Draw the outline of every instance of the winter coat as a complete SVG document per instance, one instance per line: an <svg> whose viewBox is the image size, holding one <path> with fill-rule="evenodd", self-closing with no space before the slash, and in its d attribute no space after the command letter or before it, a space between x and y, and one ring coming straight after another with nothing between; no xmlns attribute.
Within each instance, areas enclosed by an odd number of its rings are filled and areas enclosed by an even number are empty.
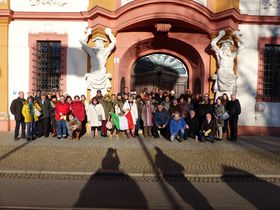
<svg viewBox="0 0 280 210"><path fill-rule="evenodd" d="M196 133L200 132L199 131L199 122L196 116L195 116L192 118L189 116L188 115L186 119L185 117L185 121L186 123L189 127L189 135L194 137Z"/></svg>
<svg viewBox="0 0 280 210"><path fill-rule="evenodd" d="M157 126L165 124L166 125L168 124L170 117L170 115L168 111L167 111L164 107L162 111L159 111L157 108L154 114L154 124Z"/></svg>
<svg viewBox="0 0 280 210"><path fill-rule="evenodd" d="M217 125L219 127L223 127L224 125L224 120L222 118L223 114L226 112L225 109L224 105L220 104L222 105L218 106L217 103L214 108L214 115L216 119Z"/></svg>
<svg viewBox="0 0 280 210"><path fill-rule="evenodd" d="M168 110L169 110L169 109L171 105L170 101L167 102L165 101L162 103L165 109Z"/></svg>
<svg viewBox="0 0 280 210"><path fill-rule="evenodd" d="M66 118L65 118L68 113L69 113L70 109L70 104L66 102L64 103L63 103L60 101L56 103L55 112L55 119L58 120L66 120ZM61 112L63 116L66 116L62 118L61 118L60 114Z"/></svg>
<svg viewBox="0 0 280 210"><path fill-rule="evenodd" d="M233 100L235 101L229 101L228 104L228 111L230 116L230 120L237 120L239 115L240 115L241 111L241 107L238 99Z"/></svg>
<svg viewBox="0 0 280 210"><path fill-rule="evenodd" d="M44 102L41 100L39 100L39 105L41 106L42 110L42 116L41 114L40 118L48 118L50 117L51 107L50 102L47 98Z"/></svg>
<svg viewBox="0 0 280 210"><path fill-rule="evenodd" d="M143 107L144 105L142 101L141 100L137 102L136 103L138 112L138 116L141 116L142 114Z"/></svg>
<svg viewBox="0 0 280 210"><path fill-rule="evenodd" d="M72 129L76 127L77 130L81 129L81 121L78 120L77 117L74 117L73 120L71 120L67 121L67 128L70 130L74 130Z"/></svg>
<svg viewBox="0 0 280 210"><path fill-rule="evenodd" d="M35 106L36 108L39 112L42 112L42 108L40 106L36 101L31 105L32 109L30 109L29 103L26 101L25 100L22 110L22 114L24 117L24 122L28 123L32 122L33 117L35 122L39 121L39 117L35 114Z"/></svg>
<svg viewBox="0 0 280 210"><path fill-rule="evenodd" d="M172 114L176 113L174 112L179 112L180 114L181 109L180 111L180 106L178 103L175 107L173 104L171 104L169 109L169 113Z"/></svg>
<svg viewBox="0 0 280 210"><path fill-rule="evenodd" d="M184 129L185 129L186 125L186 123L181 117L179 120L175 120L175 118L172 118L169 123L170 135L172 136L176 136L174 135L178 134L179 130Z"/></svg>
<svg viewBox="0 0 280 210"><path fill-rule="evenodd" d="M141 117L143 121L144 127L153 126L153 113L154 107L153 105L149 105L145 104L143 107L141 115Z"/></svg>
<svg viewBox="0 0 280 210"><path fill-rule="evenodd" d="M126 111L130 110L132 117L134 125L135 125L138 117L138 111L137 106L135 102L131 103L128 102L128 100L124 103L123 110L124 112L128 112Z"/></svg>
<svg viewBox="0 0 280 210"><path fill-rule="evenodd" d="M22 111L23 105L26 100L24 99L22 99L18 97L18 98L13 100L10 106L10 110L11 112L14 116L15 120L18 120L19 121L23 119L24 118L22 114Z"/></svg>
<svg viewBox="0 0 280 210"><path fill-rule="evenodd" d="M112 104L112 112L116 114L120 114L122 112L123 106L124 105L122 101L123 100L115 100L111 102Z"/></svg>
<svg viewBox="0 0 280 210"><path fill-rule="evenodd" d="M84 104L80 101L73 101L70 107L70 109L71 109L73 113L80 122L82 122L85 118L85 108Z"/></svg>
<svg viewBox="0 0 280 210"><path fill-rule="evenodd" d="M185 118L189 112L188 106L187 103L183 102L185 103L181 103L179 104L180 108L180 113L183 118Z"/></svg>
<svg viewBox="0 0 280 210"><path fill-rule="evenodd" d="M205 119L203 122L201 129L204 131L206 131L210 129L211 129L211 132L207 135L211 136L215 136L217 131L217 127L216 120L213 119L212 118L208 124L208 121Z"/></svg>
<svg viewBox="0 0 280 210"><path fill-rule="evenodd" d="M100 104L92 105L94 104L89 105L88 111L87 113L88 121L92 127L97 127L102 126L102 120L104 120L106 119L105 116L104 108L103 108L102 104L98 103Z"/></svg>
<svg viewBox="0 0 280 210"><path fill-rule="evenodd" d="M103 107L105 114L105 118L108 119L109 119L110 116L109 113L112 109L112 105L111 100L106 100L104 96L101 101L100 102L100 103Z"/></svg>

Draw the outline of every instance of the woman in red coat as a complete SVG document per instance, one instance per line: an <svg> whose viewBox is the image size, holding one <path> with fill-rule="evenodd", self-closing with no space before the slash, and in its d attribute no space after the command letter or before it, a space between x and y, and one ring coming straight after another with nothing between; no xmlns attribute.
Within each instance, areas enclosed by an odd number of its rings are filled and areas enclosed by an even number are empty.
<svg viewBox="0 0 280 210"><path fill-rule="evenodd" d="M72 111L72 112L80 122L83 122L85 118L85 109L84 105L81 100L80 102L80 98L77 94L74 98L74 101L71 103L70 108Z"/></svg>
<svg viewBox="0 0 280 210"><path fill-rule="evenodd" d="M63 137L63 138L67 138L67 128L66 117L68 113L70 110L70 104L66 102L65 103L65 98L62 94L62 96L60 96L60 100L61 101L57 102L55 109L55 118L57 122L57 138L60 139Z"/></svg>

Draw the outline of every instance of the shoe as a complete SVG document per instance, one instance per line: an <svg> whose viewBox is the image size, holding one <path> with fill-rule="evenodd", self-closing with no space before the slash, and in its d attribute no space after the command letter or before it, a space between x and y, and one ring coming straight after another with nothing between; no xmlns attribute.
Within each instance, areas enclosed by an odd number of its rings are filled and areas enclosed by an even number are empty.
<svg viewBox="0 0 280 210"><path fill-rule="evenodd" d="M179 137L178 141L180 142L184 142L183 141L182 137Z"/></svg>
<svg viewBox="0 0 280 210"><path fill-rule="evenodd" d="M64 137L62 138L67 139L67 136L65 135L62 136Z"/></svg>
<svg viewBox="0 0 280 210"><path fill-rule="evenodd" d="M155 139L161 138L158 136L154 136L154 140Z"/></svg>
<svg viewBox="0 0 280 210"><path fill-rule="evenodd" d="M16 141L20 140L20 137L17 137L13 139Z"/></svg>
<svg viewBox="0 0 280 210"><path fill-rule="evenodd" d="M34 136L30 139L35 140L36 140L36 137Z"/></svg>
<svg viewBox="0 0 280 210"><path fill-rule="evenodd" d="M31 141L31 138L29 137L26 138L27 141Z"/></svg>
<svg viewBox="0 0 280 210"><path fill-rule="evenodd" d="M132 133L132 137L135 138L136 138L137 135L133 134ZM139 136L139 135L138 134L138 136Z"/></svg>
<svg viewBox="0 0 280 210"><path fill-rule="evenodd" d="M61 136L57 136L57 139L61 139Z"/></svg>
<svg viewBox="0 0 280 210"><path fill-rule="evenodd" d="M22 137L20 138L26 139L26 135L24 134L20 136Z"/></svg>

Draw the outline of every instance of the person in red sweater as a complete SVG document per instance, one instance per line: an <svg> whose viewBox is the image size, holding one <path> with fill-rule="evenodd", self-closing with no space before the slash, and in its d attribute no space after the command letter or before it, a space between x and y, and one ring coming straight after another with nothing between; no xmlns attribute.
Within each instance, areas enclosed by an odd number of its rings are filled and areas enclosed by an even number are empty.
<svg viewBox="0 0 280 210"><path fill-rule="evenodd" d="M70 108L77 119L82 123L81 128L81 132L80 136L81 136L86 133L86 119L85 106L83 102L81 101L79 96L77 94L74 98L74 101L71 103Z"/></svg>
<svg viewBox="0 0 280 210"><path fill-rule="evenodd" d="M58 102L57 103L55 109L55 118L57 122L57 138L60 139L63 137L63 138L67 138L67 128L66 117L68 113L70 110L70 104L66 102L65 103L65 98L62 94L60 97L60 101Z"/></svg>
<svg viewBox="0 0 280 210"><path fill-rule="evenodd" d="M72 111L72 112L81 123L85 118L85 109L84 105L81 100L80 102L80 98L77 94L74 98L74 101L71 103L70 108Z"/></svg>

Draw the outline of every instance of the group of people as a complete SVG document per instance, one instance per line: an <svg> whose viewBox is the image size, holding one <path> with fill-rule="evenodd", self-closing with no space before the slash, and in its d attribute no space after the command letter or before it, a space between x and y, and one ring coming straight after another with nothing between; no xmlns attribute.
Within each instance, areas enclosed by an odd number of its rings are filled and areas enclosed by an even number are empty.
<svg viewBox="0 0 280 210"><path fill-rule="evenodd" d="M100 90L97 91L96 96L88 101L84 95L72 97L66 94L59 94L58 91L53 91L47 94L39 90L33 95L29 95L25 100L23 92L19 92L18 98L13 100L10 107L10 111L14 115L16 123L15 128L14 139L26 138L28 140L34 140L43 136L48 138L50 134L58 139L70 137L79 140L87 131L87 126L89 123L92 138L106 137L113 138L119 138L119 135L125 135L129 138L138 136L141 132L146 137L150 137L159 138L161 134L165 138L171 141L177 140L180 142L189 138L203 142L207 140L213 143L217 140L228 139L233 141L237 141L237 127L238 117L241 112L240 104L235 95L231 95L230 100L226 94L214 100L209 98L208 94L200 95L199 94L193 95L188 88L185 93L178 95L173 91L166 91L155 88L149 92L147 88L138 93L131 91L126 87L121 93L103 96ZM18 134L21 126L21 136Z"/></svg>

